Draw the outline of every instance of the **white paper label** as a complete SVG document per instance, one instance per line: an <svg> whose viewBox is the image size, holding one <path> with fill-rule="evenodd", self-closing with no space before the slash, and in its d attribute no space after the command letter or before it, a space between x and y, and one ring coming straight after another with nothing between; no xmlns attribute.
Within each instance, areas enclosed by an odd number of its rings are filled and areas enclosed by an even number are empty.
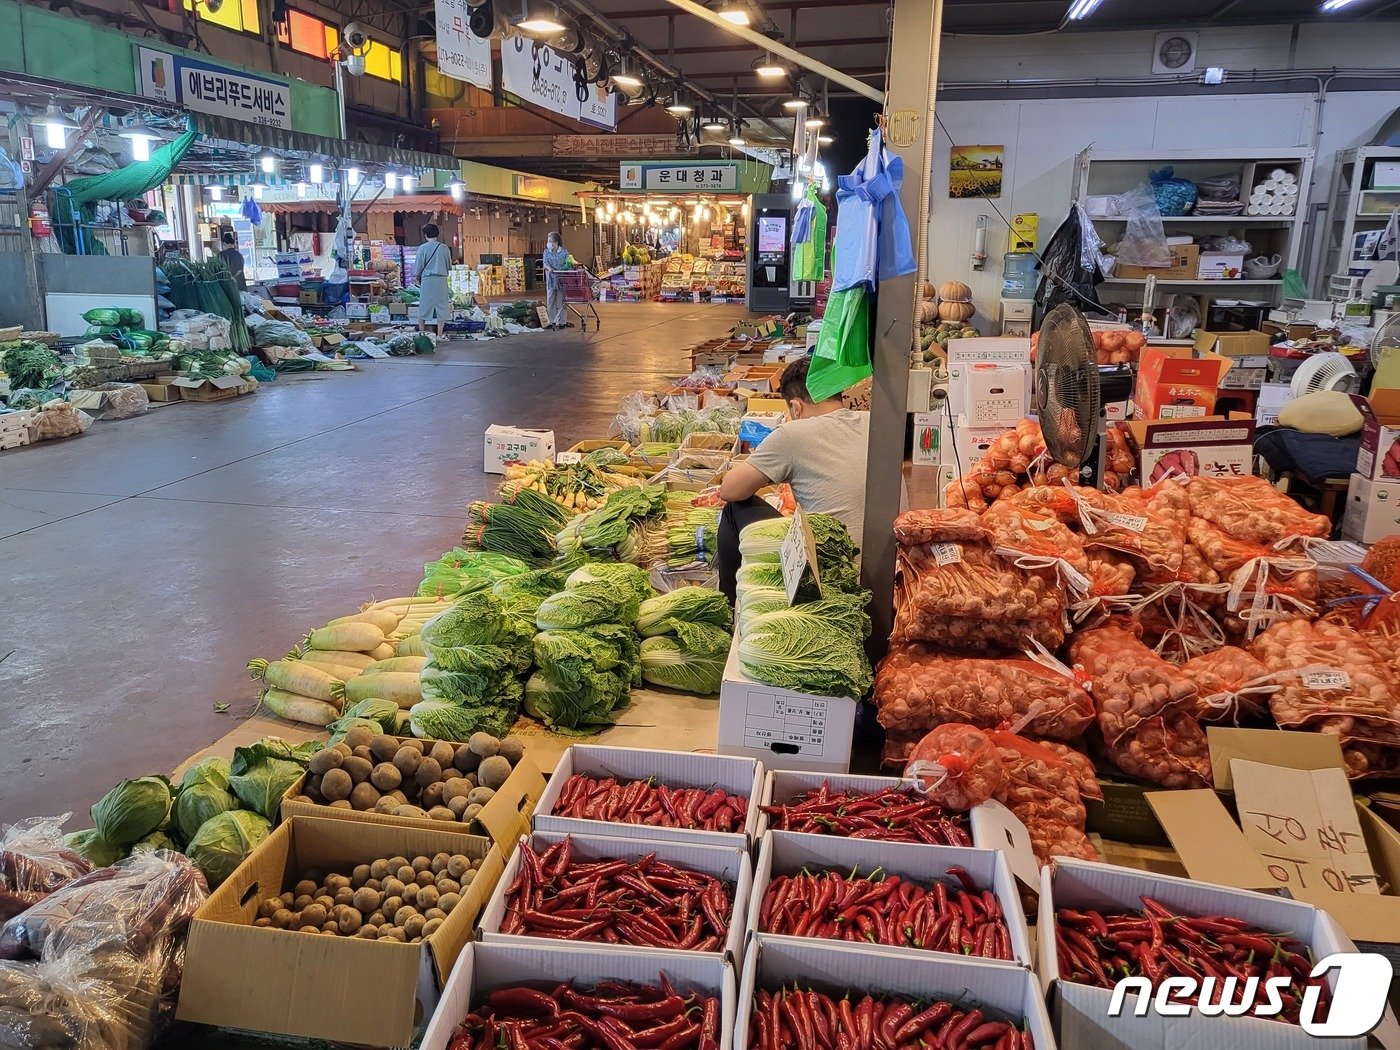
<svg viewBox="0 0 1400 1050"><path fill-rule="evenodd" d="M962 562L962 549L960 545L955 543L933 543L932 549L936 564L940 566L945 566Z"/></svg>
<svg viewBox="0 0 1400 1050"><path fill-rule="evenodd" d="M1110 523L1133 532L1142 533L1146 528L1148 521L1147 517L1120 513L1112 512L1104 515L1104 519Z"/></svg>
<svg viewBox="0 0 1400 1050"><path fill-rule="evenodd" d="M744 745L751 748L770 749L775 743L798 747L798 753L806 757L819 758L823 756L829 704L825 699L802 697L753 689L748 692L745 716Z"/></svg>
<svg viewBox="0 0 1400 1050"><path fill-rule="evenodd" d="M795 599L803 573L808 563L807 551L803 533L804 523L801 509L799 506L795 511L780 549L780 561L789 605Z"/></svg>
<svg viewBox="0 0 1400 1050"><path fill-rule="evenodd" d="M574 452L560 452L556 458L556 464L561 465L576 464L582 462L582 454Z"/></svg>
<svg viewBox="0 0 1400 1050"><path fill-rule="evenodd" d="M1301 680L1304 686L1311 689L1327 690L1340 689L1349 689L1351 685L1350 675L1344 671L1316 671L1306 673L1301 676Z"/></svg>

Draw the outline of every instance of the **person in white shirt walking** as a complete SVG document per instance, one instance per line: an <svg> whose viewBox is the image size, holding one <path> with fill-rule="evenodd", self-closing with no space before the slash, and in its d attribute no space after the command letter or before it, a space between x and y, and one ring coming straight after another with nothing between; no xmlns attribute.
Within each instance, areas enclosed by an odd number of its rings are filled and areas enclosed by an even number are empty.
<svg viewBox="0 0 1400 1050"><path fill-rule="evenodd" d="M426 240L419 248L416 255L416 275L420 290L418 325L419 331L423 332L428 321L436 321L436 334L439 339L443 338L445 323L451 312L448 279L451 266L451 250L438 240L440 231L436 224L427 222L422 229Z"/></svg>

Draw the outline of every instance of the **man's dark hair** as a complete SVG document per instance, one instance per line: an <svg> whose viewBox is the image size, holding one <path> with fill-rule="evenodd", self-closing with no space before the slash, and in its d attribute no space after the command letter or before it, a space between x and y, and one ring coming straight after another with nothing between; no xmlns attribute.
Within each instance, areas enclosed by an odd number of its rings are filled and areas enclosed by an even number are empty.
<svg viewBox="0 0 1400 1050"><path fill-rule="evenodd" d="M434 238L439 236L439 227L434 223L426 223L422 229L423 235L428 238Z"/></svg>
<svg viewBox="0 0 1400 1050"><path fill-rule="evenodd" d="M226 230L222 233L221 239L223 244L233 246L236 242L235 234L232 231Z"/></svg>
<svg viewBox="0 0 1400 1050"><path fill-rule="evenodd" d="M807 386L807 379L811 357L805 356L789 363L781 374L779 390L783 399L787 401L801 400L810 404L814 403Z"/></svg>

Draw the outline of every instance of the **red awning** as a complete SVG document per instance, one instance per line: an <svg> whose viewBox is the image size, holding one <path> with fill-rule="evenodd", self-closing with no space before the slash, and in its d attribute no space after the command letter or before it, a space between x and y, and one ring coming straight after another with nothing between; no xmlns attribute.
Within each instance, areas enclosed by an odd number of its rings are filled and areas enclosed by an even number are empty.
<svg viewBox="0 0 1400 1050"><path fill-rule="evenodd" d="M297 201L259 203L260 211L272 214L324 213L334 214L339 212L338 206L335 201L321 200L295 200Z"/></svg>

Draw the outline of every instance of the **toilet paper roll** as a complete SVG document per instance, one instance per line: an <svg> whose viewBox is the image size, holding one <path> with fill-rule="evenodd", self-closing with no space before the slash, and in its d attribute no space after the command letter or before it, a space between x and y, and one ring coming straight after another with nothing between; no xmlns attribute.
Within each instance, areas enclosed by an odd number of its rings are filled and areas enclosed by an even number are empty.
<svg viewBox="0 0 1400 1050"><path fill-rule="evenodd" d="M1283 196L1287 198L1297 197L1299 193L1299 187L1295 184L1290 184L1281 188L1280 193Z"/></svg>
<svg viewBox="0 0 1400 1050"><path fill-rule="evenodd" d="M1262 189L1257 188L1250 194L1250 203L1262 203L1266 201L1270 195L1268 192Z"/></svg>
<svg viewBox="0 0 1400 1050"><path fill-rule="evenodd" d="M1247 215L1256 216L1261 214L1262 206L1257 203L1250 203L1247 207L1245 212Z"/></svg>
<svg viewBox="0 0 1400 1050"><path fill-rule="evenodd" d="M1284 169L1276 168L1269 173L1270 180L1281 181L1289 177L1289 173Z"/></svg>

